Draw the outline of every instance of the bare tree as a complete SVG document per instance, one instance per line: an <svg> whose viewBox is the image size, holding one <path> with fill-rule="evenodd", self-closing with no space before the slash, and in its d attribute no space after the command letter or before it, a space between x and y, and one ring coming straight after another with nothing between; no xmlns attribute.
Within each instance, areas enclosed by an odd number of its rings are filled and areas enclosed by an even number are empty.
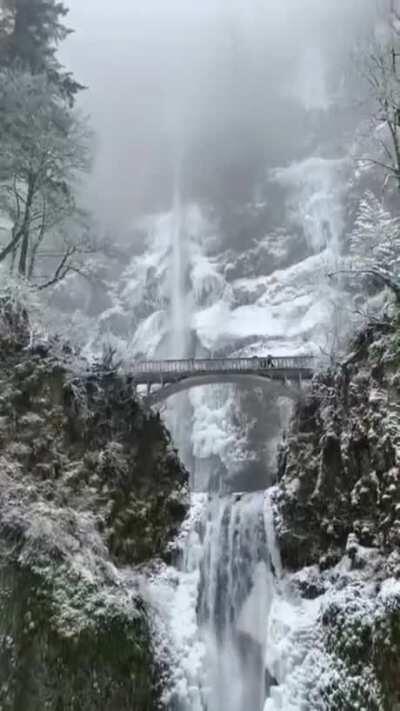
<svg viewBox="0 0 400 711"><path fill-rule="evenodd" d="M400 44L398 35L393 32L390 41L383 43L373 41L361 60L361 71L370 89L370 97L372 101L372 136L377 148L376 156L362 159L361 162L370 163L383 169L388 179L394 178L400 191Z"/></svg>

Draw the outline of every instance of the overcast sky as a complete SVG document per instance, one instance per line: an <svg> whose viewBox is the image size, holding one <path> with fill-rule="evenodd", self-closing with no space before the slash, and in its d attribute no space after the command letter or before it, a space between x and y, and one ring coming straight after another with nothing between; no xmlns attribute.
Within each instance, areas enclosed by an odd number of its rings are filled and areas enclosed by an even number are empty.
<svg viewBox="0 0 400 711"><path fill-rule="evenodd" d="M112 0L67 0L71 10L68 22L75 31L62 50L63 60L89 88L80 102L89 113L98 138L98 152L91 199L99 215L108 223L124 226L142 211L167 204L177 163L183 160L194 194L207 192L205 185L215 181L215 191L223 181L239 191L252 178L256 159L274 160L276 154L291 142L296 131L289 106L315 111L327 109L345 68L343 61L371 22L378 0L173 0Z"/></svg>

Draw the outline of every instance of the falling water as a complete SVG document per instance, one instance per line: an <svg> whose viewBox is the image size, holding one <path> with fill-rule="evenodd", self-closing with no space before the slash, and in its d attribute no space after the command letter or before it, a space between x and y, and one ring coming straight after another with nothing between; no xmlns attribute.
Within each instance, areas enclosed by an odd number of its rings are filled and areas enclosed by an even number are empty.
<svg viewBox="0 0 400 711"><path fill-rule="evenodd" d="M199 623L207 650L205 669L206 709L211 711L262 711L267 690L264 669L264 660L268 614L273 595L274 585L271 559L265 523L265 504L263 492L214 500L210 503L204 541L204 558L202 562L199 601Z"/></svg>
<svg viewBox="0 0 400 711"><path fill-rule="evenodd" d="M262 711L301 707L285 705L291 689L286 680L299 661L298 644L288 656L283 641L287 630L284 617L289 609L293 619L301 618L301 607L294 606L280 583L280 564L273 533L272 511L268 492L221 495L209 491L203 496L199 515L192 514L197 505L195 493L177 568L168 569L165 579L152 582L148 595L158 614L154 627L161 656L170 675L164 706L170 711ZM321 256L321 262L335 259L343 223L340 179L342 161L311 159L300 164L294 164L276 176L288 189L292 217L303 227L310 252ZM194 239L189 210L183 203L177 180L174 196L173 215L168 233L170 265L170 323L169 356L184 357L190 353L190 286ZM188 399L183 394L170 400L169 423L181 453L189 446L193 448L191 410L188 418ZM203 482L210 481L214 473L213 465L222 452L211 451L201 460L209 470L201 472ZM207 400L221 421L226 414L225 408L215 409L219 401L206 393ZM207 442L214 447L216 428L206 431ZM327 300L326 286L321 279L319 304ZM301 640L309 634L308 623L297 632Z"/></svg>
<svg viewBox="0 0 400 711"><path fill-rule="evenodd" d="M178 158L175 163L175 170L171 218L169 224L170 232L169 236L170 244L169 284L170 306L169 321L170 327L167 356L173 359L181 359L189 356L190 313L189 302L186 285L188 264L187 253L188 246L186 237L186 210L182 200L181 181L181 174L182 158ZM188 423L190 423L190 414L187 393L182 393L174 397L169 404L166 416L167 421L181 454L183 461L187 464L191 462L190 439L188 432ZM181 153L177 151L177 157Z"/></svg>
<svg viewBox="0 0 400 711"><path fill-rule="evenodd" d="M178 358L184 358L187 354L188 326L188 320L185 305L185 278L186 266L184 232L184 212L182 202L179 175L178 171L174 188L171 228L171 245L172 249L171 270L171 323L170 344L169 348L171 357Z"/></svg>
<svg viewBox="0 0 400 711"><path fill-rule="evenodd" d="M273 657L274 640L269 631L269 618L278 595L277 581L280 575L279 555L274 542L272 514L268 492L222 495L215 493L204 498L200 517L192 520L179 566L176 592L161 606L164 617L168 608L170 640L167 645L171 672L171 688L165 706L172 711L261 711L279 697L282 675L277 667L268 663ZM335 255L342 227L342 216L338 174L342 166L341 162L311 159L277 173L275 177L289 188L291 195L291 209L298 222L302 224L311 252ZM172 216L170 224L170 324L169 355L176 358L189 356L190 314L188 276L190 269L189 246L189 212L183 203L178 176L175 185ZM181 452L190 440L188 429L188 399L183 395L172 400L169 421L173 426L174 435ZM211 479L209 470L203 480Z"/></svg>
<svg viewBox="0 0 400 711"><path fill-rule="evenodd" d="M191 655L184 648L190 645L198 650L190 663L181 661L184 680L181 672L167 707L179 711L262 711L268 689L265 671L267 620L274 593L274 570L278 556L273 550L271 515L265 493L238 494L222 497L217 494L210 496L187 538L180 567L180 590L176 599L176 614L172 613L170 628L179 627L180 644L184 641L178 656ZM188 355L190 321L186 286L188 265L186 230L186 210L182 200L178 172L175 183L170 239L171 243L170 320L171 325L169 352L170 357L184 357ZM186 422L187 401L185 395L173 399L170 418L178 445L182 451L187 439ZM195 619L194 639L188 641L178 619L184 609L190 620ZM181 595L190 591L184 603Z"/></svg>
<svg viewBox="0 0 400 711"><path fill-rule="evenodd" d="M222 498L215 496L204 502L200 517L192 521L184 552L178 598L173 604L169 603L171 617L170 624L175 626L175 643L178 639L181 671L175 673L175 688L166 706L175 711L262 711L268 693L270 680L265 673L268 616L275 593L276 577L279 572L279 559L274 542L271 510L268 495L263 493L237 494ZM195 610L189 615L187 610L195 604ZM181 616L186 616L183 630Z"/></svg>

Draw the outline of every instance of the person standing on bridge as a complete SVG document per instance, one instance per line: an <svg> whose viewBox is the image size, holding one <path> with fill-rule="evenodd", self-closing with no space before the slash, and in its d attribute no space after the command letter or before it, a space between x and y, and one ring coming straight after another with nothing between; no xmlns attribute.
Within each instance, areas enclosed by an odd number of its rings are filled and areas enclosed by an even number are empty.
<svg viewBox="0 0 400 711"><path fill-rule="evenodd" d="M267 368L271 368L275 367L275 365L273 361L273 359L271 355L268 355L266 361Z"/></svg>
<svg viewBox="0 0 400 711"><path fill-rule="evenodd" d="M273 360L271 355L269 355L264 359L260 359L259 362L259 367L263 369L265 369L275 367Z"/></svg>

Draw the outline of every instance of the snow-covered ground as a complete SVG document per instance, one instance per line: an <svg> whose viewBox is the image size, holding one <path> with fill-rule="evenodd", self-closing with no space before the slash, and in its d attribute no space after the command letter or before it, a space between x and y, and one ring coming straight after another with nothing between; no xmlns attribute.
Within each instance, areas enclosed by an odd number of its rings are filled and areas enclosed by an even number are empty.
<svg viewBox="0 0 400 711"><path fill-rule="evenodd" d="M360 665L356 658L354 665L347 664L335 654L329 635L341 635L341 645L348 648L348 654L357 657L362 628L374 635L383 621L388 619L391 606L398 605L400 593L400 581L393 578L386 579L378 591L374 580L373 565L366 564L362 570L352 570L350 560L347 556L326 576L319 574L317 569L304 569L292 579L281 580L278 593L274 598L268 622L268 644L266 650L266 667L276 682L264 707L264 711L318 711L331 708L346 708L365 709L365 692L368 688L371 708L385 708L382 692L374 673L372 660L365 659L360 675ZM321 593L312 599L306 599L295 592L301 578L308 587L312 581L321 588ZM368 560L368 550L361 551ZM386 643L390 644L390 636L388 632Z"/></svg>

